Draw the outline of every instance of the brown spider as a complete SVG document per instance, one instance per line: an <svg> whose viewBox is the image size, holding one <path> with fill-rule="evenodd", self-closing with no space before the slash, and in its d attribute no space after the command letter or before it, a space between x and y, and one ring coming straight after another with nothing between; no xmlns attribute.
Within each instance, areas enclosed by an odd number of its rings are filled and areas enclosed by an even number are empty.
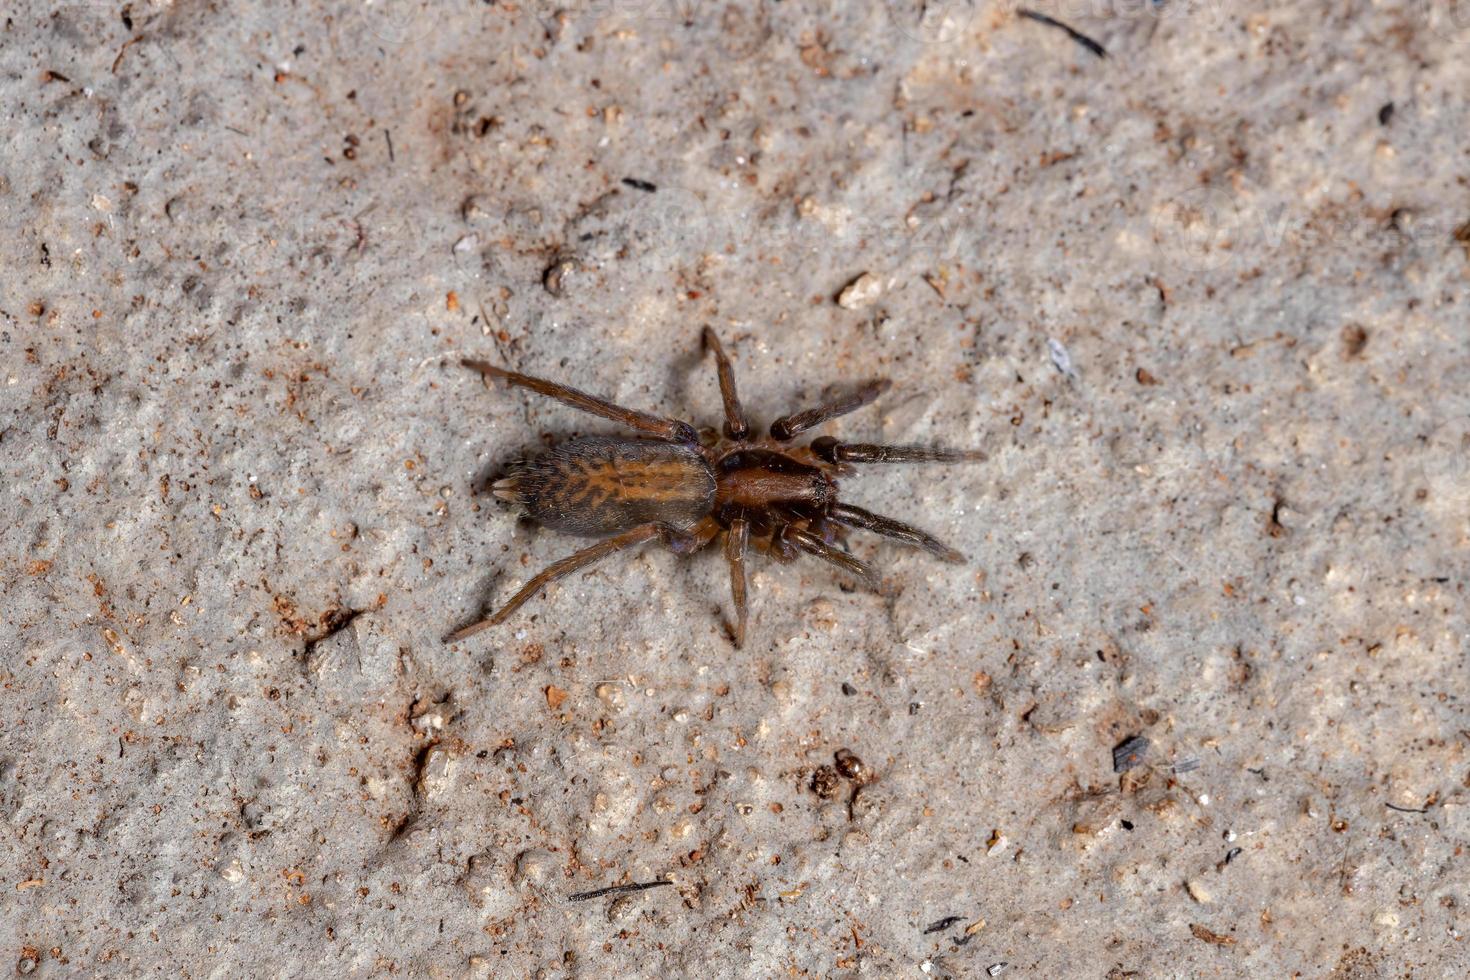
<svg viewBox="0 0 1470 980"><path fill-rule="evenodd" d="M656 437L659 441L591 436L563 443L542 456L520 462L491 489L496 497L521 505L538 524L569 534L606 539L549 565L491 616L448 635L451 643L503 622L547 584L616 552L657 538L678 555L693 554L723 533L736 617L731 636L737 648L743 645L748 613L745 564L750 545L787 564L803 553L820 558L875 587L872 568L838 547L848 528L864 529L922 549L948 562L964 561L962 555L922 530L839 501L836 477L852 472L848 464L982 461L984 453L924 447L848 444L824 436L801 448L787 445L799 434L871 403L891 386L889 379L870 379L848 394L772 422L769 439L753 438L737 395L732 366L712 328L704 328L703 343L715 355L725 416L724 439L709 430L704 440L689 423L628 409L557 383L516 373L474 359L461 362L469 368Z"/></svg>

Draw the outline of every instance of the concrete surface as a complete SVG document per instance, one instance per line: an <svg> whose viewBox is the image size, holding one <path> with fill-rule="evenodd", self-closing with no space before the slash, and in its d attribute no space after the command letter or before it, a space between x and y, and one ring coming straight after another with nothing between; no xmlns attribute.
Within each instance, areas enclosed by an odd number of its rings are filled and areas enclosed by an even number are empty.
<svg viewBox="0 0 1470 980"><path fill-rule="evenodd" d="M888 976L1440 978L1465 976L1470 789L1466 594L1470 555L1470 342L1467 338L1470 14L1464 3L1068 4L1039 8L1105 45L1106 59L1004 5L659 2L21 3L1 11L0 298L0 585L0 950L28 976ZM885 595L848 591L822 566L757 566L749 648L732 652L722 564L651 551L575 576L505 627L452 647L438 639L577 544L520 523L478 487L527 447L608 426L520 393L489 389L455 363L467 351L657 411L714 421L719 401L697 332L708 321L726 336L752 413L764 420L841 382L883 372L897 381L885 402L832 427L855 438L981 446L991 462L966 469L881 468L844 484L848 499L921 523L968 552L960 568L863 538L852 547L883 567ZM1135 734L1150 740L1140 765L1116 774L1112 749ZM661 880L663 888L572 900L604 886Z"/></svg>

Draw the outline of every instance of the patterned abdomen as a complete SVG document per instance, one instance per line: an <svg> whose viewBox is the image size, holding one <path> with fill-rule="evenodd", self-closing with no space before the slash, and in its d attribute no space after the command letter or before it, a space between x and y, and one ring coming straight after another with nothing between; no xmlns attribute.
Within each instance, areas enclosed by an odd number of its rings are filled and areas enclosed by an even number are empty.
<svg viewBox="0 0 1470 980"><path fill-rule="evenodd" d="M589 438L563 443L545 455L520 463L509 477L493 486L496 496L522 504L531 518L541 524L570 535L605 536L657 521L685 529L709 513L717 490L712 470L698 451L685 445L631 440Z"/></svg>

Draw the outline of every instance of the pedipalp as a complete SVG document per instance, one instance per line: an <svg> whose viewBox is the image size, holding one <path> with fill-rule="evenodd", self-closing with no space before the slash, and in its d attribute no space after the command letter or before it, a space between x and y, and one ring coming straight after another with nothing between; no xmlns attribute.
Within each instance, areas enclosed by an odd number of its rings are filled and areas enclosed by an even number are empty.
<svg viewBox="0 0 1470 980"><path fill-rule="evenodd" d="M833 522L848 527L865 530L920 548L947 562L957 563L964 561L964 555L923 530L885 516L879 515L856 506L838 503L830 508L826 516Z"/></svg>
<svg viewBox="0 0 1470 980"><path fill-rule="evenodd" d="M878 583L876 574L871 566L842 550L828 544L815 534L792 525L788 525L780 532L783 541L810 555L821 559L843 570L857 578L868 587L876 590Z"/></svg>

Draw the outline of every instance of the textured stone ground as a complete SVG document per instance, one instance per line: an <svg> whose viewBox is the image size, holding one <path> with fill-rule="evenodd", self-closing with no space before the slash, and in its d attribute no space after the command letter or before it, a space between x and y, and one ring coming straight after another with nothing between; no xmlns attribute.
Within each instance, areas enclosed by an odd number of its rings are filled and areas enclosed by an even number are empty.
<svg viewBox="0 0 1470 980"><path fill-rule="evenodd" d="M1106 47L1106 59L1004 5L630 3L21 3L0 11L0 236L0 460L6 492L0 505L0 951L22 975L981 976L1371 978L1464 976L1470 800L1466 590L1470 570L1469 17L1463 3L1043 5ZM724 639L729 600L721 562L649 551L569 579L504 628L449 647L439 639L576 544L526 525L482 492L485 478L543 440L611 427L480 380L455 365L468 352L660 412L713 421L719 400L697 336L709 322L727 338L751 413L765 420L839 382L887 373L896 391L833 429L863 439L981 446L990 462L966 469L881 469L844 484L847 498L932 528L969 554L961 568L862 538L853 549L883 568L883 595L847 590L824 567L758 565L748 649ZM1141 765L1116 774L1112 749L1135 734L1150 740ZM663 878L670 886L581 900L573 894Z"/></svg>

